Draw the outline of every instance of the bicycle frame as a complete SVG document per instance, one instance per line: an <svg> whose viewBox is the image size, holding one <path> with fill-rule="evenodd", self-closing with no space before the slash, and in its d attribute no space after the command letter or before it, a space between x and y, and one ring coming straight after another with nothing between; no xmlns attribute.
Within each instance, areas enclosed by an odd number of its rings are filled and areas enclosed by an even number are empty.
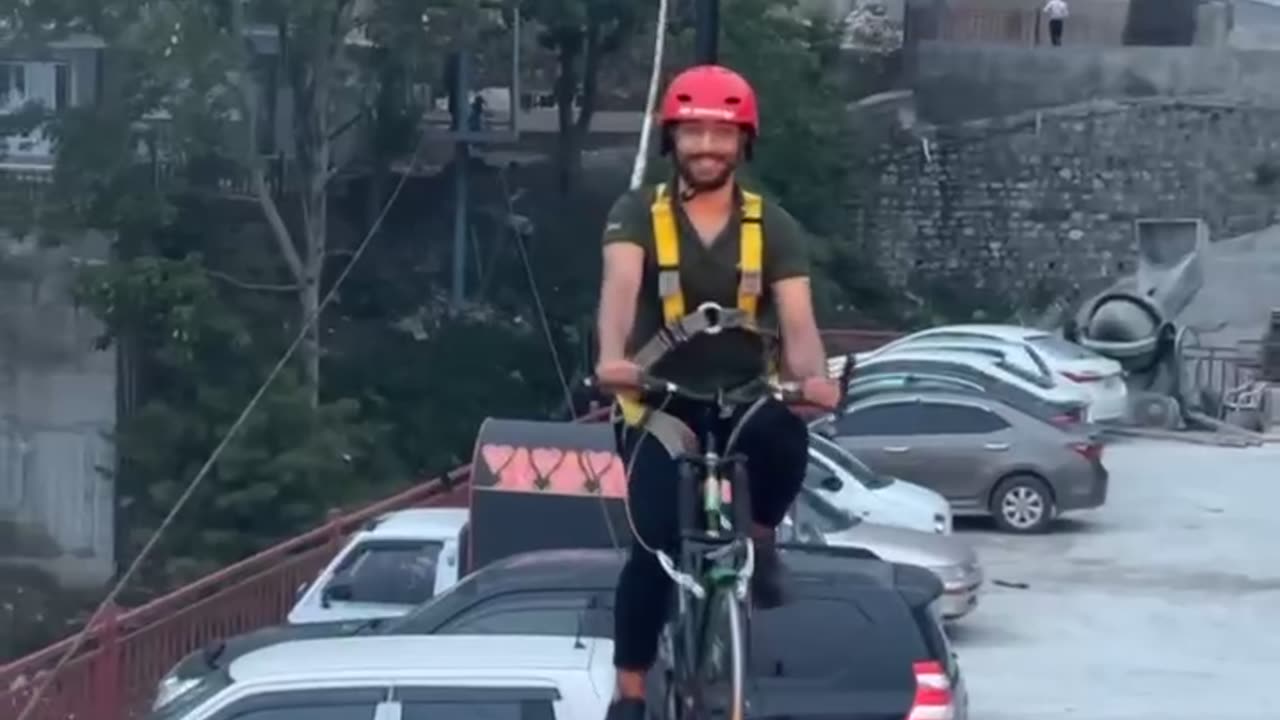
<svg viewBox="0 0 1280 720"><path fill-rule="evenodd" d="M723 449L717 448L717 437L708 429L701 440L701 452L678 458L680 470L678 495L681 541L679 565L661 551L657 552L659 562L678 587L676 610L668 626L667 642L674 679L669 688L672 710L679 718L700 711L705 703L702 686L710 673L723 670L725 647L715 645L721 618L716 614L724 606L729 614L730 652L731 694L730 720L737 720L743 711L743 657L748 639L742 625L749 584L754 568L754 546L747 531L751 521L744 457L732 452L738 431L762 400L757 400L744 414L725 441ZM721 395L709 412L726 414L731 408ZM724 498L726 488L729 494L729 514Z"/></svg>

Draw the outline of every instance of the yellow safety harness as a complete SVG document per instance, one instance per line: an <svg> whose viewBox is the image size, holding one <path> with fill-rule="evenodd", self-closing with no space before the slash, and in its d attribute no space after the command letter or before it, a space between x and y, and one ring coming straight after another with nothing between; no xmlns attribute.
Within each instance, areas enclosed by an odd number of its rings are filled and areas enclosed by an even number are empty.
<svg viewBox="0 0 1280 720"><path fill-rule="evenodd" d="M664 323L668 329L678 326L686 317L686 304L680 281L680 255L678 230L672 203L665 184L659 184L656 188L651 210L658 269L658 289L662 302ZM763 284L764 241L762 228L763 200L759 194L742 191L740 242L739 280L737 306L752 322L756 321ZM649 411L634 394L618 394L618 402L624 422L636 426L643 424Z"/></svg>

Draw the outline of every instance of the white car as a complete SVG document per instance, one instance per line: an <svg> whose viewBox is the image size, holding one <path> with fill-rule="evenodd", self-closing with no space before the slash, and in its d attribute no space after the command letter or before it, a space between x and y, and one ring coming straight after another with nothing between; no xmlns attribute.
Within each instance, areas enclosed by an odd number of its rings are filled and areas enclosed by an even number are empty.
<svg viewBox="0 0 1280 720"><path fill-rule="evenodd" d="M1087 420L1091 398L1084 390L1073 384L1055 381L1050 377L1029 372L1020 366L988 351L977 349L942 349L903 347L893 351L877 354L859 363L858 374L864 378L873 373L906 371L951 374L967 379L977 379L990 388L991 396L1023 412L1047 421L1064 423Z"/></svg>
<svg viewBox="0 0 1280 720"><path fill-rule="evenodd" d="M1056 375L1081 388L1091 399L1091 421L1113 421L1123 419L1128 413L1128 395L1122 367L1120 363L1044 330L1014 325L990 324L958 324L927 329L893 341L864 355L869 357L923 340L972 340L976 339L997 340L1021 345Z"/></svg>
<svg viewBox="0 0 1280 720"><path fill-rule="evenodd" d="M842 447L819 434L810 433L809 459L804 486L818 493L835 506L870 523L946 535L952 532L952 511L946 499L935 491L895 478L876 473Z"/></svg>
<svg viewBox="0 0 1280 720"><path fill-rule="evenodd" d="M468 510L464 508L416 508L389 513L378 518L353 535L345 546L312 582L300 588L298 600L286 618L290 624L300 624L396 617L456 583L459 579L461 534L468 520Z"/></svg>
<svg viewBox="0 0 1280 720"><path fill-rule="evenodd" d="M167 720L221 720L225 718L381 720L423 718L435 720L471 720L475 718L539 718L545 720L584 720L604 717L614 689L611 640L585 637L483 635L389 635L302 640L282 643L251 652L231 662L225 673L211 673L181 702L159 715Z"/></svg>

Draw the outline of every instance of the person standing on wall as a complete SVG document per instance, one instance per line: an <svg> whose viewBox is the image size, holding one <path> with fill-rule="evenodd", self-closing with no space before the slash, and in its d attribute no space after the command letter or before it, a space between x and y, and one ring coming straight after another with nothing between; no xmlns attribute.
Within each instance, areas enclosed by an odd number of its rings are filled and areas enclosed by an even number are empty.
<svg viewBox="0 0 1280 720"><path fill-rule="evenodd" d="M1053 46L1061 46L1065 20L1069 14L1068 6L1066 0L1048 0L1042 12L1047 16L1050 39Z"/></svg>

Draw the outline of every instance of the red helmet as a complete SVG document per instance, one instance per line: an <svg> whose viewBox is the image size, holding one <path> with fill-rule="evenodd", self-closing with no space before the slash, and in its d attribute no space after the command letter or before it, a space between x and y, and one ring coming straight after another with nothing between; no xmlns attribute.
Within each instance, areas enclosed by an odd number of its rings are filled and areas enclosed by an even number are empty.
<svg viewBox="0 0 1280 720"><path fill-rule="evenodd" d="M661 108L661 124L665 127L672 123L687 120L717 120L736 123L748 131L753 139L758 134L759 126L759 115L756 94L748 81L735 71L716 65L701 65L684 70L672 80L665 93Z"/></svg>

